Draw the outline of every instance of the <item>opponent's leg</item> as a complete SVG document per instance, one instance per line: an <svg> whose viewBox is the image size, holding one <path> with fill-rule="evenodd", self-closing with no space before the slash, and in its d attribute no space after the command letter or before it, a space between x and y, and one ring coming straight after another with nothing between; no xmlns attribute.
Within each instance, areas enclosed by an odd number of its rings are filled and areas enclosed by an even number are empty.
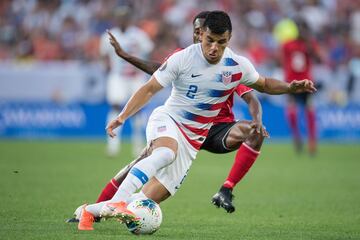
<svg viewBox="0 0 360 240"><path fill-rule="evenodd" d="M259 151L263 142L264 137L262 133L256 132L254 128L252 128L249 121L242 121L236 123L229 131L228 135L225 136L224 143L226 147L230 150L239 149L236 154L234 162L232 167L226 180L223 185L220 189L218 193L213 196L212 200L213 204L219 207L223 208L230 213L236 210L232 203L233 196L232 191L235 186L245 175L251 167L259 155Z"/></svg>

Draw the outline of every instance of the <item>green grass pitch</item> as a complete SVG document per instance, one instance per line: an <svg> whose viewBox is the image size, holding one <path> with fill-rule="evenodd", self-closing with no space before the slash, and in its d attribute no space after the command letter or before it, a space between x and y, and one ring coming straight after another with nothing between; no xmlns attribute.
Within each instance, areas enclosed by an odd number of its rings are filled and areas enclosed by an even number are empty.
<svg viewBox="0 0 360 240"><path fill-rule="evenodd" d="M68 224L63 221L72 215L75 208L85 202L94 202L102 188L117 171L131 159L129 145L124 145L122 154L116 159L106 159L104 152L105 146L103 142L59 141L10 141L0 140L0 239L192 239L245 239L249 240L282 239L286 240L297 239L317 239L321 240L344 239L360 239L360 150L359 145L322 144L315 159L306 155L296 156L290 144L276 144L267 141L262 150L262 154L244 180L234 190L236 209L234 214L228 214L210 204L211 197L218 189L225 178L232 163L234 154L218 155L200 152L188 176L179 192L161 205L164 218L160 230L151 236L133 236L124 227L113 220L95 224L95 232L78 232L76 224Z"/></svg>

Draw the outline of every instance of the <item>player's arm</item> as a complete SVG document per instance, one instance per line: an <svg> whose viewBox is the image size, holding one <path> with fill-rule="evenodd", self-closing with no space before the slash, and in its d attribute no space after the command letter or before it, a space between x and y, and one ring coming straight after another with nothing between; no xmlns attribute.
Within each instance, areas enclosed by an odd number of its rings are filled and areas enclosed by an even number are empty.
<svg viewBox="0 0 360 240"><path fill-rule="evenodd" d="M316 91L316 89L312 81L307 79L301 80L295 80L290 83L285 82L275 79L267 77L259 76L258 80L249 86L250 87L256 89L257 91L266 93L271 95L275 95L293 93L306 93L304 92L312 93Z"/></svg>
<svg viewBox="0 0 360 240"><path fill-rule="evenodd" d="M110 31L107 31L111 45L112 45L117 55L137 68L151 75L161 66L161 63L152 61L148 61L143 59L138 58L129 54L122 49L120 45L116 39L111 33Z"/></svg>
<svg viewBox="0 0 360 240"><path fill-rule="evenodd" d="M112 131L116 128L124 123L126 119L127 119L133 115L141 109L151 98L153 96L164 87L157 81L157 79L153 76L152 76L149 81L148 81L139 89L134 93L127 103L122 111L118 116L118 117L110 122L106 128L107 133L111 138L117 135Z"/></svg>

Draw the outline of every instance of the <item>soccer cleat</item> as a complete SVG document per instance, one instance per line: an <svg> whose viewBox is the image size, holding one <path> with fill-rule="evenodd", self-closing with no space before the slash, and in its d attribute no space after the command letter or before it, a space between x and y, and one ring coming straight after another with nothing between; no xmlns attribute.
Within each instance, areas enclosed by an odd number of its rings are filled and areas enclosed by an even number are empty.
<svg viewBox="0 0 360 240"><path fill-rule="evenodd" d="M80 220L74 217L72 218L70 218L65 221L67 223L78 223L79 221Z"/></svg>
<svg viewBox="0 0 360 240"><path fill-rule="evenodd" d="M232 195L232 190L223 186L222 186L219 191L214 195L212 199L212 203L219 208L220 207L224 208L228 213L231 213L235 211L235 207L233 206L232 201L234 197L233 193Z"/></svg>
<svg viewBox="0 0 360 240"><path fill-rule="evenodd" d="M103 218L116 218L119 222L124 223L130 223L130 222L135 220L135 214L127 209L127 204L124 202L119 202L117 203L108 203L105 205L103 207L100 212L100 216Z"/></svg>
<svg viewBox="0 0 360 240"><path fill-rule="evenodd" d="M70 218L66 220L66 223L78 223L79 221L79 219L75 217L71 218ZM101 221L101 217L94 217L94 222L98 223L99 222Z"/></svg>
<svg viewBox="0 0 360 240"><path fill-rule="evenodd" d="M82 210L78 226L79 231L80 230L86 230L84 231L94 230L93 225L94 221L94 217L93 214L92 214L85 209L86 205L84 205Z"/></svg>
<svg viewBox="0 0 360 240"><path fill-rule="evenodd" d="M65 221L67 223L78 223L80 218L83 207L87 205L85 204L84 204L80 206L74 211L74 217L70 218ZM99 217L95 217L95 222L100 222L101 220L101 218Z"/></svg>

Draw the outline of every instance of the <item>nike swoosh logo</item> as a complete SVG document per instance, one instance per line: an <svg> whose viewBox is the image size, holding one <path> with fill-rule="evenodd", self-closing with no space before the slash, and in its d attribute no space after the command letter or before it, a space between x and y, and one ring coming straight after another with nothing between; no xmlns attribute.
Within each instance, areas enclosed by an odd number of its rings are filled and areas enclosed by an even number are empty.
<svg viewBox="0 0 360 240"><path fill-rule="evenodd" d="M203 74L192 74L191 77L194 78L202 75Z"/></svg>

